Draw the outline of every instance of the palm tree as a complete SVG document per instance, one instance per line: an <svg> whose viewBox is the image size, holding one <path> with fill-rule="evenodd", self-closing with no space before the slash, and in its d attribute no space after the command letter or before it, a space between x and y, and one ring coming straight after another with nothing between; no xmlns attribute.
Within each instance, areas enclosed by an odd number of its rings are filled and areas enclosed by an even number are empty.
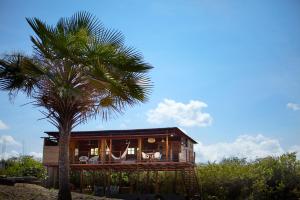
<svg viewBox="0 0 300 200"><path fill-rule="evenodd" d="M69 145L70 133L74 127L92 117L99 116L106 120L112 113L122 113L126 107L131 106L137 103L146 101L152 86L147 74L152 67L144 61L142 55L133 48L124 46L124 36L118 31L107 29L92 15L86 12L79 12L68 18L61 18L55 26L49 25L37 18L25 18L36 35L30 37L33 44L33 54L29 56L19 53L14 53L0 57L0 89L8 91L11 95L22 91L30 98L35 106L42 107L42 112L47 120L59 130L59 188L58 199L69 200L71 196L69 185Z"/></svg>

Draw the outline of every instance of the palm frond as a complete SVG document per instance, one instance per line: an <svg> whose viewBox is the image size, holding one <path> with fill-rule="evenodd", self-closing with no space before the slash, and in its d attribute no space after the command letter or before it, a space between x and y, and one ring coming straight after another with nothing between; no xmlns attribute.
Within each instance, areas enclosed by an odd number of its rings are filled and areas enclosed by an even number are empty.
<svg viewBox="0 0 300 200"><path fill-rule="evenodd" d="M105 28L99 20L94 16L87 12L82 11L76 13L72 16L68 18L61 18L55 26L49 25L37 18L25 18L36 35L30 37L34 48L34 53L31 57L20 54L14 54L0 59L0 89L11 91L22 91L35 100L35 105L44 108L43 113L48 120L54 125L58 127L67 122L73 127L80 123L84 122L91 117L101 116L104 120L108 119L111 115L124 112L125 108L148 100L152 88L152 84L147 72L153 67L144 61L142 54L134 48L125 46L124 41L124 36L120 31Z"/></svg>
<svg viewBox="0 0 300 200"><path fill-rule="evenodd" d="M21 54L13 54L0 59L0 89L5 90L12 92L16 92L20 90L26 92L26 94L30 96L34 88L38 86L38 82L40 78L44 73L43 71L32 59Z"/></svg>

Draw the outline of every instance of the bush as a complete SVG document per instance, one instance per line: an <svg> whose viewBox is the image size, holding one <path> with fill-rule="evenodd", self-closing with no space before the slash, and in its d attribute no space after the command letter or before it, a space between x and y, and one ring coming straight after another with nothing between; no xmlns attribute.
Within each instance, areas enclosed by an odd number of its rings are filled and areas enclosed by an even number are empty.
<svg viewBox="0 0 300 200"><path fill-rule="evenodd" d="M32 176L42 180L46 178L46 171L41 162L40 162L36 160L31 156L20 156L22 157L15 158L11 158L5 161L1 161L4 162L4 168L0 172L1 175L12 176Z"/></svg>
<svg viewBox="0 0 300 200"><path fill-rule="evenodd" d="M231 159L226 159L219 163L211 163L199 165L197 169L198 176L201 188L201 192L203 199L262 199L296 199L300 198L300 163L296 158L296 153L291 153L289 154L285 154L279 157L269 157L257 160L253 162L248 162L244 159L233 158Z"/></svg>

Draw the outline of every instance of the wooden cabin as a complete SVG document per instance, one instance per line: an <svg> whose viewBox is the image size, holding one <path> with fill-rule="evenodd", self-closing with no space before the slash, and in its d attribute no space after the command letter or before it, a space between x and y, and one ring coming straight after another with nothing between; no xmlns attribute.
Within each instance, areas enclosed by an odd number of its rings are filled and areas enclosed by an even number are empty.
<svg viewBox="0 0 300 200"><path fill-rule="evenodd" d="M192 169L195 164L195 157L194 146L197 142L175 126L170 128L135 129L129 130L116 130L94 131L75 131L71 133L69 151L70 166L71 170L102 170L125 171L144 171L148 170L157 171L175 171L179 170ZM43 164L47 169L51 185L57 181L58 167L58 146L59 136L58 132L45 132L48 136L44 137Z"/></svg>

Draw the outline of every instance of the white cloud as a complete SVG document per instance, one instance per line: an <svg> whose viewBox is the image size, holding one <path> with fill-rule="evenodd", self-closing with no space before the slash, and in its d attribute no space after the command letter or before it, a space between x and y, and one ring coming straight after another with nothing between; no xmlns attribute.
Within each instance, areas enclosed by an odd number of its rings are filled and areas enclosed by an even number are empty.
<svg viewBox="0 0 300 200"><path fill-rule="evenodd" d="M0 159L4 159L6 160L13 157L18 157L23 155L19 152L15 150L10 150L12 151L5 152L0 154ZM43 153L37 152L31 152L25 155L31 156L35 159L37 160L41 160L43 155L41 154Z"/></svg>
<svg viewBox="0 0 300 200"><path fill-rule="evenodd" d="M12 151L8 152L1 153L1 159L6 159L4 160L14 157L18 157L20 155L19 152L18 152L15 150L10 150Z"/></svg>
<svg viewBox="0 0 300 200"><path fill-rule="evenodd" d="M8 129L9 128L1 119L0 122L0 130Z"/></svg>
<svg viewBox="0 0 300 200"><path fill-rule="evenodd" d="M12 136L8 135L1 135L0 138L0 144L2 144L14 146L14 145L16 146L20 146L21 144L15 140Z"/></svg>
<svg viewBox="0 0 300 200"><path fill-rule="evenodd" d="M196 158L197 162L202 161L200 162L213 161L220 161L224 158L232 157L247 158L247 160L253 160L257 158L260 158L268 156L278 156L286 152L284 150L281 146L278 140L266 137L260 134L255 136L247 135L242 135L237 138L232 142L225 142L208 145L206 145L200 142L195 146Z"/></svg>
<svg viewBox="0 0 300 200"><path fill-rule="evenodd" d="M163 102L159 103L155 109L148 111L147 116L147 121L154 124L160 124L167 121L173 121L179 125L179 126L188 127L196 126L203 127L211 125L213 119L210 114L202 111L202 109L207 107L207 104L203 102L195 100L191 100L190 102L186 104L169 99L164 99Z"/></svg>
<svg viewBox="0 0 300 200"><path fill-rule="evenodd" d="M42 153L38 152L30 152L28 155L32 156L37 159L41 159L43 155Z"/></svg>
<svg viewBox="0 0 300 200"><path fill-rule="evenodd" d="M295 145L291 147L290 147L288 151L289 152L296 152L297 158L298 159L300 160L300 145Z"/></svg>
<svg viewBox="0 0 300 200"><path fill-rule="evenodd" d="M300 105L295 103L288 103L287 106L287 108L292 109L294 111L300 110Z"/></svg>

